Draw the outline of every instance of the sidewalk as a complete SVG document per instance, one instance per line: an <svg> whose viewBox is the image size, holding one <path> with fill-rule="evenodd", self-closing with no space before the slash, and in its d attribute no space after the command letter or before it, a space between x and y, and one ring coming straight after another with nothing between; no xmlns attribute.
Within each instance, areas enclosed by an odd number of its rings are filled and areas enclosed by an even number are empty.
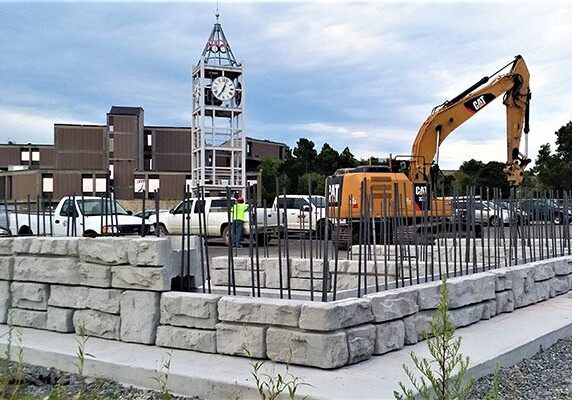
<svg viewBox="0 0 572 400"><path fill-rule="evenodd" d="M543 302L458 330L458 334L463 337L462 352L470 358L471 374L476 378L492 372L497 361L504 366L511 365L537 352L540 346L547 347L560 338L572 336L572 298L564 295L553 299ZM327 371L312 368L292 366L290 372L312 386L299 387L299 395L316 399L391 399L398 382L407 380L402 368L403 363L410 364L409 352L413 351L422 357L427 354L426 343L422 342L382 356L375 356L370 360L337 370ZM244 399L257 398L256 388L251 374L253 359L174 350L169 377L169 387L173 393L198 396L207 399ZM105 377L136 386L153 388L157 385L152 381L161 359L170 350L156 347L94 338L90 338L85 349L96 357L86 361L85 374L90 376ZM22 328L24 355L25 362L48 367L52 366L65 371L75 372L77 346L74 335ZM0 324L0 351L5 352L7 326ZM276 372L284 372L284 366L277 365ZM269 370L275 367L269 361L265 366ZM17 343L13 341L14 352Z"/></svg>

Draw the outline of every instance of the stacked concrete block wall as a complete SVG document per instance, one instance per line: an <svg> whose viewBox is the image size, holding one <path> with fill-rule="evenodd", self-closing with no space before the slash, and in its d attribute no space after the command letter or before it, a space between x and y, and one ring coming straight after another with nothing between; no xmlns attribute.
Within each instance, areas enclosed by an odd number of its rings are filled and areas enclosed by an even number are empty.
<svg viewBox="0 0 572 400"><path fill-rule="evenodd" d="M91 336L137 343L154 344L160 315L159 309L160 293L171 289L171 280L180 270L180 258L177 252L172 251L169 239L159 238L78 238L19 237L0 239L0 322L18 326L50 330L67 333L75 332L80 324L84 325L87 334Z"/></svg>

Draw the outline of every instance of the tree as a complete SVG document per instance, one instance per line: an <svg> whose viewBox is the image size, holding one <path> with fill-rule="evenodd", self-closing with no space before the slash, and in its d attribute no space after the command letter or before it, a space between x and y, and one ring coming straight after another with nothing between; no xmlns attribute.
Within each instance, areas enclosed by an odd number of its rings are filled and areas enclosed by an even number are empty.
<svg viewBox="0 0 572 400"><path fill-rule="evenodd" d="M283 162L273 157L266 157L261 160L259 170L261 173L261 181L262 199L268 201L266 202L271 203L276 195L276 179L281 177L281 170Z"/></svg>
<svg viewBox="0 0 572 400"><path fill-rule="evenodd" d="M310 194L323 196L325 192L325 182L326 176L315 172L311 172L303 175L299 178L298 183L298 193L303 194L308 194L309 186L309 182L311 183L312 193Z"/></svg>
<svg viewBox="0 0 572 400"><path fill-rule="evenodd" d="M549 190L572 190L572 120L555 132L556 136L556 149L553 154L549 144L544 144L540 149L535 163L535 167L533 170L537 177L539 183L540 189Z"/></svg>
<svg viewBox="0 0 572 400"><path fill-rule="evenodd" d="M316 167L317 172L325 176L329 176L333 174L340 166L340 156L338 152L334 149L327 143L324 144L320 152L316 158Z"/></svg>
<svg viewBox="0 0 572 400"><path fill-rule="evenodd" d="M348 147L345 147L343 151L341 153L339 159L339 167L342 168L352 168L357 167L358 163L358 162Z"/></svg>
<svg viewBox="0 0 572 400"><path fill-rule="evenodd" d="M298 141L296 146L293 151L293 154L296 158L299 168L300 166L305 173L313 171L315 167L315 163L317 155L317 151L315 149L315 145L313 141L301 137Z"/></svg>

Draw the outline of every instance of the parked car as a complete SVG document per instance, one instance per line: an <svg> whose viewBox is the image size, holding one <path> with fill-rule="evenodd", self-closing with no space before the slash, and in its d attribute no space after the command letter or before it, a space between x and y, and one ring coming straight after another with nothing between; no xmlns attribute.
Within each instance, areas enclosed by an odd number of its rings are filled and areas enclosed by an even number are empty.
<svg viewBox="0 0 572 400"><path fill-rule="evenodd" d="M520 207L528 214L530 221L551 221L556 224L570 223L572 220L572 210L561 205L556 200L550 199L524 199L520 201Z"/></svg>
<svg viewBox="0 0 572 400"><path fill-rule="evenodd" d="M280 213L280 220L283 225L286 217L288 230L294 232L311 230L315 232L323 232L326 220L326 198L322 196L296 195L277 196L274 200L272 208Z"/></svg>
<svg viewBox="0 0 572 400"><path fill-rule="evenodd" d="M10 236L11 232L9 226L9 218L7 218L7 207L3 205L4 206L0 206L0 237L6 236Z"/></svg>
<svg viewBox="0 0 572 400"><path fill-rule="evenodd" d="M154 232L154 225L149 222L142 222L141 218L136 217L122 207L118 202L108 198L89 196L82 197L65 197L60 200L53 213L49 211L33 212L20 212L8 211L8 224L11 232L18 235L49 234L56 236L66 236L74 233L79 236L87 236L91 237L114 234L125 235L140 235L143 228L148 233Z"/></svg>

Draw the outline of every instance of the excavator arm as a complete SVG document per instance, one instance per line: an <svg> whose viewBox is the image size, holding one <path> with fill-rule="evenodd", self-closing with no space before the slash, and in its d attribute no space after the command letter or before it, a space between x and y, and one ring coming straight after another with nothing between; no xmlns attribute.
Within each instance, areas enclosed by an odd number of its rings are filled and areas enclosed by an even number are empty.
<svg viewBox="0 0 572 400"><path fill-rule="evenodd" d="M490 77L485 77L453 99L436 108L421 127L413 144L409 175L410 179L414 182L426 181L435 157L438 153L440 144L458 127L499 96L504 95L503 102L506 106L507 126L507 161L504 171L511 186L517 186L521 184L525 167L530 161L520 150L522 133L528 134L529 129L528 122L530 96L529 83L529 72L523 58L519 54L515 60L493 75L496 75L505 68L512 64L510 71L504 75L500 75L490 82Z"/></svg>

